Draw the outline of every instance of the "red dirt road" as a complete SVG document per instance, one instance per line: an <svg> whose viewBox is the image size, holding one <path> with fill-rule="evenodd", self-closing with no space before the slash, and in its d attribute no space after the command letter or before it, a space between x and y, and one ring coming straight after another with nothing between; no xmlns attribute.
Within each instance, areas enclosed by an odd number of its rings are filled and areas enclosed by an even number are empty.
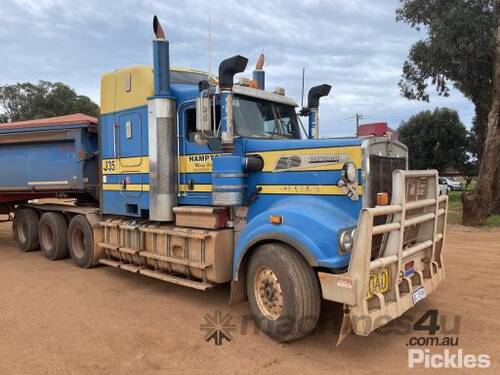
<svg viewBox="0 0 500 375"><path fill-rule="evenodd" d="M207 292L201 292L105 267L88 270L78 269L69 259L55 262L44 259L40 252L23 253L15 247L8 224L0 224L0 374L162 374L185 373L208 374L234 373L243 374L388 374L421 373L422 365L415 369L408 369L409 337L425 335L422 331L402 334L376 332L368 337L349 336L338 349L333 329L339 322L333 318L338 306L324 303L321 323L325 328L319 332L291 344L278 344L262 334L255 334L251 322L247 334L241 334L250 311L246 302L228 308L228 287L223 287ZM465 354L490 354L492 367L486 369L436 370L436 373L490 374L499 373L500 334L500 275L500 231L474 230L456 226L449 228L445 258L447 279L439 289L396 322L399 331L408 327L428 309L438 309L441 316L446 316L446 326L451 327L456 316L460 316L459 331L451 336L460 338L458 346L449 350L455 352L461 348ZM205 314L212 314L218 309L231 314L236 328L232 333L234 339L219 346L204 341L204 332L200 330ZM443 347L425 347L436 353L443 353ZM437 337L447 336L440 332Z"/></svg>

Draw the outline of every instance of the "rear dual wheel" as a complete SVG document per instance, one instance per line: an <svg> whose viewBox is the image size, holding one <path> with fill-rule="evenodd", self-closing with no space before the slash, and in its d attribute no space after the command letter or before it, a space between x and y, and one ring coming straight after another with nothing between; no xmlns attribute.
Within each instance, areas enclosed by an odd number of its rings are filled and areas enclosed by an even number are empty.
<svg viewBox="0 0 500 375"><path fill-rule="evenodd" d="M14 237L20 249L25 252L33 251L39 249L39 216L35 210L27 208L21 208L16 211L13 223L13 231Z"/></svg>
<svg viewBox="0 0 500 375"><path fill-rule="evenodd" d="M81 268L88 268L97 265L98 261L95 256L93 231L91 226L87 220L83 215L75 215L71 221L68 230L68 244L71 257L74 263Z"/></svg>
<svg viewBox="0 0 500 375"><path fill-rule="evenodd" d="M48 259L53 260L57 260L66 258L68 254L67 237L68 226L65 218L63 214L59 212L46 212L41 217L39 225L39 233L40 247L44 256Z"/></svg>
<svg viewBox="0 0 500 375"><path fill-rule="evenodd" d="M93 230L87 219L82 215L77 215L72 218L68 224L64 215L59 212L46 212L39 218L37 211L30 208L22 208L16 211L13 223L13 231L14 237L20 249L26 252L41 249L45 257L51 260L56 260L66 258L70 254L73 261L78 267L85 268L89 268L98 264L98 256L95 251L93 241Z"/></svg>

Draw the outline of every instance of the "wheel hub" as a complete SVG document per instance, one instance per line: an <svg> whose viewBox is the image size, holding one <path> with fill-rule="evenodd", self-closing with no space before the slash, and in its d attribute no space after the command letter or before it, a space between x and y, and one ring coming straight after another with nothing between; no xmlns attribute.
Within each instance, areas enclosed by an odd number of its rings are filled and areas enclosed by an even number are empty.
<svg viewBox="0 0 500 375"><path fill-rule="evenodd" d="M262 314L267 318L272 320L276 320L281 316L283 309L283 302L281 286L276 275L269 267L263 266L258 269L255 276L254 289L257 304Z"/></svg>
<svg viewBox="0 0 500 375"><path fill-rule="evenodd" d="M22 243L26 242L27 238L27 226L28 226L26 222L21 220L19 224L18 235L20 242Z"/></svg>

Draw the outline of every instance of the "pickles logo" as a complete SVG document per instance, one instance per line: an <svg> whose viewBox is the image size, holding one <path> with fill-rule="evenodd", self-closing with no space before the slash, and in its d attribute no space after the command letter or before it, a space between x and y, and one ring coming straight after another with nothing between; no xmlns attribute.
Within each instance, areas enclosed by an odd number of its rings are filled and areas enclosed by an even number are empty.
<svg viewBox="0 0 500 375"><path fill-rule="evenodd" d="M442 353L433 353L428 349L410 349L408 352L408 368L415 368L420 365L424 368L487 368L491 366L491 360L489 354L478 354L480 355L466 353L461 349L459 349L455 352L445 348Z"/></svg>
<svg viewBox="0 0 500 375"><path fill-rule="evenodd" d="M204 318L204 322L200 326L200 330L205 332L205 341L208 342L213 340L215 345L218 346L222 345L223 341L225 340L229 342L233 339L231 332L237 329L236 323L232 323L233 316L229 313L225 314L225 316L221 310L215 310L214 315L205 314Z"/></svg>
<svg viewBox="0 0 500 375"><path fill-rule="evenodd" d="M464 368L470 369L477 368L479 369L491 367L491 358L489 354L483 353L478 354L472 353L467 353L464 349L460 347L460 339L459 335L460 327L460 316L454 316L451 326L448 321L450 317L445 315L439 314L438 310L428 310L413 324L413 330L427 332L427 335L412 335L407 342L408 350L408 368L449 368L453 369Z"/></svg>

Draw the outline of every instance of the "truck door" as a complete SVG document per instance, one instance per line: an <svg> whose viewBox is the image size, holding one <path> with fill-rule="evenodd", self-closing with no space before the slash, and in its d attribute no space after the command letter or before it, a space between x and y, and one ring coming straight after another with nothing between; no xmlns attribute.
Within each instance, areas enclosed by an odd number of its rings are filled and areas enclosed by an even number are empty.
<svg viewBox="0 0 500 375"><path fill-rule="evenodd" d="M127 185L134 186L132 190L127 189L127 197L134 197L140 196L143 192L142 186L147 183L144 173L147 173L148 161L146 155L147 153L145 139L148 140L144 133L148 124L143 122L139 113L135 111L131 111L117 115L117 129L116 133L117 143L117 161L119 165L119 169L124 172L122 177Z"/></svg>
<svg viewBox="0 0 500 375"><path fill-rule="evenodd" d="M212 151L207 145L199 141L196 132L196 104L194 102L183 105L179 107L179 119L181 126L181 135L179 143L180 156L179 163L179 178L180 182L179 191L179 198L181 203L186 204L212 205L212 201L211 197L212 181L211 173L212 171L212 158L220 153L217 151Z"/></svg>

